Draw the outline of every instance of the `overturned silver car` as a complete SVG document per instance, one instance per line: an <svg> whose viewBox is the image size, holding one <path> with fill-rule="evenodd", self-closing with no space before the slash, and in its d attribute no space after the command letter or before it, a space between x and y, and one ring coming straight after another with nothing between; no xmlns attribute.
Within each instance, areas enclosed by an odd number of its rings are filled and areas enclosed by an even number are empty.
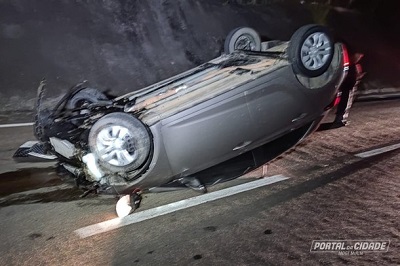
<svg viewBox="0 0 400 266"><path fill-rule="evenodd" d="M340 43L334 43L326 28L318 25L307 25L297 30L289 42L272 42L260 43L257 34L244 28L236 29L230 34L225 46L226 53L200 66L158 83L113 99L98 90L78 84L53 108L42 108L42 99L45 85L43 81L39 87L35 134L40 142L30 147L25 146L16 153L16 157L38 154L57 159L60 165L75 177L79 185L101 191L129 193L137 189L143 190L178 181L204 191L206 185L227 178L234 178L261 165L294 146L306 136L315 130L329 109L333 106L338 93L338 89L346 73L346 55Z"/></svg>

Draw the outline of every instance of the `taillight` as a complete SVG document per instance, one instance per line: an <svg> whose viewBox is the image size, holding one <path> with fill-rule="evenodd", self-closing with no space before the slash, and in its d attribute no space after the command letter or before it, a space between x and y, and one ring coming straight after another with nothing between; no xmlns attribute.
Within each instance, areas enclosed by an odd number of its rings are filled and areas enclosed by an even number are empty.
<svg viewBox="0 0 400 266"><path fill-rule="evenodd" d="M338 91L340 92L337 92L335 97L333 101L326 107L325 108L324 110L326 111L331 109L331 108L335 107L340 103L341 99L342 92Z"/></svg>
<svg viewBox="0 0 400 266"><path fill-rule="evenodd" d="M345 67L349 67L350 63L348 50L346 46L347 45L342 44L343 52L343 66Z"/></svg>
<svg viewBox="0 0 400 266"><path fill-rule="evenodd" d="M340 88L341 85L343 81L346 76L349 69L350 62L348 50L345 44L342 43L341 46L342 46L343 64L343 68L344 68L340 82L338 83L336 87L339 88ZM336 94L335 98L333 100L325 109L326 110L328 110L336 106L340 103L341 99L341 94L343 93L339 90Z"/></svg>
<svg viewBox="0 0 400 266"><path fill-rule="evenodd" d="M341 92L338 92L334 101L333 106L333 107L337 106L340 102L341 100Z"/></svg>

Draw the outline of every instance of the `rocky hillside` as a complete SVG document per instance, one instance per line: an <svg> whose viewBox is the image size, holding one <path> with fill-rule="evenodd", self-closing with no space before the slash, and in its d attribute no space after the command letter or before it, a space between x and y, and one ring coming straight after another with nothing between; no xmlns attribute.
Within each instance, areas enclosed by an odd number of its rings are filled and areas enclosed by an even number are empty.
<svg viewBox="0 0 400 266"><path fill-rule="evenodd" d="M73 85L83 80L89 80L91 86L111 90L115 95L138 89L193 67L218 56L221 52L224 39L230 30L240 26L248 26L257 29L264 39L275 39L288 40L293 32L302 25L315 22L328 24L338 36L348 39L356 49L366 53L365 68L368 73L366 85L366 89L400 87L396 75L399 71L399 63L395 58L399 53L394 31L387 19L385 23L368 16L341 8L332 9L324 0L316 9L315 1L277 0L182 0L142 1L110 0L99 1L95 4L85 0L61 1L24 0L0 1L0 111L9 110L28 110L33 109L37 84L43 77L47 78L49 86L48 98L55 99ZM347 6L347 2L327 1L341 6Z"/></svg>

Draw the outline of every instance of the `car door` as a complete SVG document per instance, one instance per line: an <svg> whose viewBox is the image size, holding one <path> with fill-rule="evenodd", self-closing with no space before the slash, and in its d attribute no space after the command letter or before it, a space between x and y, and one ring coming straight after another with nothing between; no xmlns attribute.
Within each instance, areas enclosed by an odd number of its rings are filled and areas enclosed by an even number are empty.
<svg viewBox="0 0 400 266"><path fill-rule="evenodd" d="M267 141L286 132L296 128L303 123L309 112L307 106L305 97L301 92L299 86L296 86L290 82L282 76L275 76L260 84L255 86L249 86L245 93L251 120L255 129L252 136L255 144L260 143L264 144Z"/></svg>
<svg viewBox="0 0 400 266"><path fill-rule="evenodd" d="M190 174L231 158L241 153L246 146L251 143L251 133L254 129L249 114L245 94L241 92L234 94L232 90L231 92L219 96L200 105L196 106L195 110L187 110L169 119L163 126L162 132L165 146L171 167L175 173L183 173Z"/></svg>

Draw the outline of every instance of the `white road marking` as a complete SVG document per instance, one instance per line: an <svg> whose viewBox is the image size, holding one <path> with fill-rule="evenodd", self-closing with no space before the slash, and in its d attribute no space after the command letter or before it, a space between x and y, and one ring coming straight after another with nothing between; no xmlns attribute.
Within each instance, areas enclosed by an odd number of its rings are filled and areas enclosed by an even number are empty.
<svg viewBox="0 0 400 266"><path fill-rule="evenodd" d="M356 154L355 155L356 157L365 158L371 157L380 154L385 153L390 151L395 150L400 148L400 143L399 143L397 144L396 144L380 148L364 152Z"/></svg>
<svg viewBox="0 0 400 266"><path fill-rule="evenodd" d="M213 192L190 198L154 208L131 214L123 218L116 218L81 228L74 231L80 238L84 238L109 231L128 225L136 223L174 212L219 199L268 185L288 179L288 178L281 175L276 175L270 177L261 179L243 184L228 188Z"/></svg>
<svg viewBox="0 0 400 266"><path fill-rule="evenodd" d="M28 122L30 123L22 123L6 124L0 124L0 128L9 128L18 127L31 126L35 124L32 122Z"/></svg>

